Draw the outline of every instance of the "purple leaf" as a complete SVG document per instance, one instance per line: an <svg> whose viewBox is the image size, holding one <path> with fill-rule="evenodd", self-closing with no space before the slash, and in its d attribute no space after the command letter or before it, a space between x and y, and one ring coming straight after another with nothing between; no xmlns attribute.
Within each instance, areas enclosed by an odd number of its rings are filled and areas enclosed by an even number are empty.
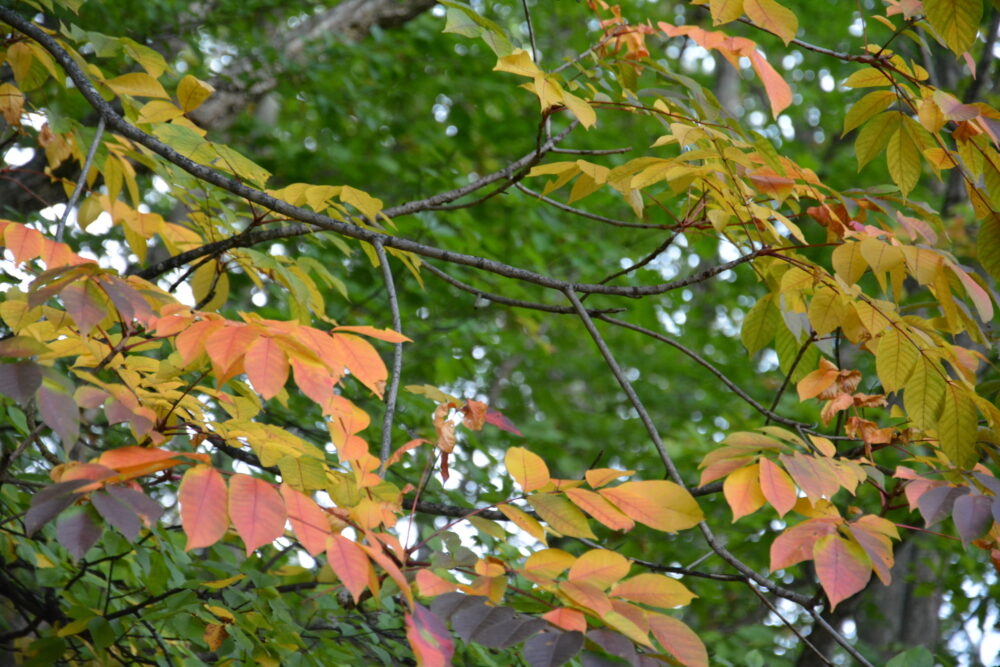
<svg viewBox="0 0 1000 667"><path fill-rule="evenodd" d="M75 502L84 494L74 492L79 488L90 484L94 480L86 479L79 479L58 483L45 488L33 496L31 500L31 505L25 517L25 526L26 532L29 536L33 534L45 524Z"/></svg>
<svg viewBox="0 0 1000 667"><path fill-rule="evenodd" d="M545 631L533 637L526 642L522 652L523 657L533 667L558 667L573 658L581 650L583 643L583 633L577 632Z"/></svg>
<svg viewBox="0 0 1000 667"><path fill-rule="evenodd" d="M958 487L941 486L932 489L924 493L917 502L919 510L924 519L927 527L937 523L951 514L953 504L958 497L969 493L970 489L966 487Z"/></svg>
<svg viewBox="0 0 1000 667"><path fill-rule="evenodd" d="M19 404L24 405L30 400L41 385L42 377L40 366L34 362L26 361L22 362L0 364L0 393L16 400Z"/></svg>
<svg viewBox="0 0 1000 667"><path fill-rule="evenodd" d="M982 536L989 528L992 523L992 513L991 508L994 498L970 493L955 500L952 515L960 537L965 545Z"/></svg>
<svg viewBox="0 0 1000 667"><path fill-rule="evenodd" d="M451 620L455 631L463 641L468 642L473 639L477 632L492 625L510 620L514 614L513 610L508 607L492 607L481 605L464 610L461 614L454 615Z"/></svg>
<svg viewBox="0 0 1000 667"><path fill-rule="evenodd" d="M592 630L587 633L587 637L596 643L609 654L626 660L631 663L637 656L634 643L622 634L604 628Z"/></svg>
<svg viewBox="0 0 1000 667"><path fill-rule="evenodd" d="M46 382L38 391L37 395L39 411L43 422L58 434L67 453L73 448L79 436L79 410L72 396L58 388L55 388Z"/></svg>
<svg viewBox="0 0 1000 667"><path fill-rule="evenodd" d="M105 490L112 496L130 506L137 514L145 519L151 524L155 523L162 515L164 511L163 507L158 503L145 494L130 488L119 486L108 486Z"/></svg>
<svg viewBox="0 0 1000 667"><path fill-rule="evenodd" d="M90 548L94 545L101 534L102 530L91 518L85 510L62 516L57 523L57 539L69 552L77 560L83 557Z"/></svg>
<svg viewBox="0 0 1000 667"><path fill-rule="evenodd" d="M124 502L102 491L95 491L91 496L91 501L98 512L107 522L118 530L130 541L135 541L139 534L141 526L139 517L135 511Z"/></svg>

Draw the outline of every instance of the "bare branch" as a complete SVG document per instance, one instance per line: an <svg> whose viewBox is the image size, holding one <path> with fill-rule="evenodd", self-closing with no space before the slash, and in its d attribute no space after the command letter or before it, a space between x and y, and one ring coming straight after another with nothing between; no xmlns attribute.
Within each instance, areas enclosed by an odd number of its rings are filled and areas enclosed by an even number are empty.
<svg viewBox="0 0 1000 667"><path fill-rule="evenodd" d="M82 170L57 226L55 238L57 242L61 242L63 237L66 222L71 210L75 205L84 186L105 127L105 121L102 116L99 120L94 138L90 146L83 165Z"/></svg>
<svg viewBox="0 0 1000 667"><path fill-rule="evenodd" d="M381 463L380 474L384 475L386 463L390 455L393 423L402 365L402 341L394 345L392 374L386 395L386 407L382 427L380 455ZM397 296L392 273L387 254L382 244L378 243L374 246L380 262L391 312L393 329L402 335L402 325Z"/></svg>
<svg viewBox="0 0 1000 667"><path fill-rule="evenodd" d="M670 225L640 223L632 223L594 214L562 203L534 191L528 188L522 184L518 183L516 187L523 192L535 198L559 209L579 216L597 221L614 226L621 227L648 229L670 229Z"/></svg>

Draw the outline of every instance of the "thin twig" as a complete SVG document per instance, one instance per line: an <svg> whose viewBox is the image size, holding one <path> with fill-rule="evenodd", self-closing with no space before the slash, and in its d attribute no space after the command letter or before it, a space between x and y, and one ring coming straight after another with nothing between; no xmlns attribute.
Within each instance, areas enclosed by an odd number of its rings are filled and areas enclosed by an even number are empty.
<svg viewBox="0 0 1000 667"><path fill-rule="evenodd" d="M782 615L775 605L770 602L765 595L758 590L754 585L748 582L747 586L768 608L780 621L794 633L799 640L815 653L824 664L832 666L834 663L827 658L823 653L788 620Z"/></svg>
<svg viewBox="0 0 1000 667"><path fill-rule="evenodd" d="M394 345L392 374L386 395L386 407L383 419L381 439L380 457L381 463L379 474L384 476L386 462L389 458L391 450L392 429L395 412L402 365L402 351L403 343L399 342ZM374 247L380 263L391 313L393 328L396 332L402 334L401 316L393 276L386 251L381 243L376 243Z"/></svg>
<svg viewBox="0 0 1000 667"><path fill-rule="evenodd" d="M91 168L98 145L102 137L105 125L105 118L100 116L96 130L96 133L87 153L81 174L79 176L74 189L67 203L63 213L58 223L55 238L57 242L61 242L63 237L65 227L70 211L75 205L85 184L90 167Z"/></svg>
<svg viewBox="0 0 1000 667"><path fill-rule="evenodd" d="M670 229L670 225L659 224L637 223L628 222L595 214L567 205L536 192L528 188L519 182L516 187L523 192L535 198L559 209L579 216L597 221L614 226L621 227L648 229Z"/></svg>
<svg viewBox="0 0 1000 667"><path fill-rule="evenodd" d="M540 55L536 45L536 41L531 17L528 5L528 0L522 0L522 5L527 26L530 44L532 49L532 60L537 64L539 63Z"/></svg>
<svg viewBox="0 0 1000 667"><path fill-rule="evenodd" d="M809 607L809 611L817 623L839 644L856 660L865 667L875 667L868 660L822 617L822 615L813 608Z"/></svg>
<svg viewBox="0 0 1000 667"><path fill-rule="evenodd" d="M612 149L584 149L562 148L556 147L549 152L556 153L582 155L601 156L605 155L620 154L630 152L634 149L631 146Z"/></svg>
<svg viewBox="0 0 1000 667"><path fill-rule="evenodd" d="M797 354L784 378L783 382L775 396L770 407L770 412L774 413L786 389L790 383L793 374L808 348L815 339L811 334L799 349ZM764 423L767 424L772 420L769 415Z"/></svg>

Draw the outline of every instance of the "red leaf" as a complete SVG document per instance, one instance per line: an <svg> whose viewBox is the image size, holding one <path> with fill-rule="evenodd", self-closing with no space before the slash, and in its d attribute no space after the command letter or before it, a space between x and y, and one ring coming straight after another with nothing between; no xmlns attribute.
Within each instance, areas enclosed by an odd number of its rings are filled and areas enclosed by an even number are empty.
<svg viewBox="0 0 1000 667"><path fill-rule="evenodd" d="M837 532L837 526L842 523L842 518L812 518L788 529L773 541L770 550L770 568L773 572L812 558L814 544L819 538Z"/></svg>
<svg viewBox="0 0 1000 667"><path fill-rule="evenodd" d="M289 364L284 350L274 339L266 336L261 336L252 342L246 350L244 360L244 369L255 390L266 400L272 398L282 390L288 378L289 372Z"/></svg>
<svg viewBox="0 0 1000 667"><path fill-rule="evenodd" d="M330 525L326 514L315 502L312 498L292 488L286 484L282 484L280 490L287 510L288 518L299 541L311 556L315 556L326 549L327 538L331 535Z"/></svg>
<svg viewBox="0 0 1000 667"><path fill-rule="evenodd" d="M369 560L364 550L354 542L338 534L333 536L327 547L327 557L330 567L351 594L357 605L361 594L367 586L371 567Z"/></svg>
<svg viewBox="0 0 1000 667"><path fill-rule="evenodd" d="M524 436L511 421L504 415L498 411L488 408L484 418L485 422L493 425L502 430L507 431L519 436Z"/></svg>
<svg viewBox="0 0 1000 667"><path fill-rule="evenodd" d="M186 550L210 546L223 537L228 526L226 487L225 482L218 470L206 465L199 465L188 470L183 477L179 490L180 511L183 530L188 538Z"/></svg>
<svg viewBox="0 0 1000 667"><path fill-rule="evenodd" d="M271 485L263 480L244 474L234 474L230 480L229 487L229 512L233 524L245 544L248 558L255 549L272 541L282 535L287 514L282 497Z"/></svg>

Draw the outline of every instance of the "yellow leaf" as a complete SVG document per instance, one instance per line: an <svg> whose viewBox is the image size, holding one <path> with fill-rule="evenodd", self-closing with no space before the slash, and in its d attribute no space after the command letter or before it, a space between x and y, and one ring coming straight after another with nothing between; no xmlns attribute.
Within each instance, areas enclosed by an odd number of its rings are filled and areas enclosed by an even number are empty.
<svg viewBox="0 0 1000 667"><path fill-rule="evenodd" d="M740 17L743 13L743 0L710 0L709 4L711 13L713 20L713 25L720 25L734 21Z"/></svg>
<svg viewBox="0 0 1000 667"><path fill-rule="evenodd" d="M982 0L924 0L923 7L927 19L937 34L955 54L960 55L971 47L976 38L982 14Z"/></svg>
<svg viewBox="0 0 1000 667"><path fill-rule="evenodd" d="M874 116L891 106L896 100L896 92L889 90L871 91L855 103L845 114L843 131L845 135L850 131L860 126Z"/></svg>
<svg viewBox="0 0 1000 667"><path fill-rule="evenodd" d="M562 91L563 102L585 128L589 129L595 125L597 120L596 113L587 101L567 91Z"/></svg>
<svg viewBox="0 0 1000 667"><path fill-rule="evenodd" d="M236 621L233 613L227 609L221 606L204 604L204 607L217 617L225 621L232 622Z"/></svg>
<svg viewBox="0 0 1000 667"><path fill-rule="evenodd" d="M593 549L584 553L574 562L569 571L568 576L569 581L584 581L603 590L627 576L632 564L623 556L616 552L604 549Z"/></svg>
<svg viewBox="0 0 1000 667"><path fill-rule="evenodd" d="M600 488L599 493L614 504L625 514L634 520L661 531L673 532L696 526L704 517L702 511L691 494L678 485L668 481L631 481L612 488Z"/></svg>
<svg viewBox="0 0 1000 667"><path fill-rule="evenodd" d="M856 284L867 268L867 264L861 252L860 243L846 242L834 249L832 256L832 264L837 275L848 285Z"/></svg>
<svg viewBox="0 0 1000 667"><path fill-rule="evenodd" d="M494 71L503 71L533 78L542 73L532 59L530 54L525 49L518 49L509 55L499 58L497 64L494 68Z"/></svg>
<svg viewBox="0 0 1000 667"><path fill-rule="evenodd" d="M157 80L145 72L132 72L104 81L107 86L118 95L129 95L139 97L149 97L169 99L167 92Z"/></svg>
<svg viewBox="0 0 1000 667"><path fill-rule="evenodd" d="M787 44L794 38L798 28L798 19L794 13L773 0L744 0L743 7L749 18L757 25L774 33Z"/></svg>
<svg viewBox="0 0 1000 667"><path fill-rule="evenodd" d="M189 74L179 82L177 89L177 98L180 103L181 107L185 113L192 111L200 106L215 90L211 85Z"/></svg>
<svg viewBox="0 0 1000 667"><path fill-rule="evenodd" d="M843 85L850 88L857 88L887 86L891 85L894 81L883 70L872 67L866 67L866 68L853 72L844 83Z"/></svg>
<svg viewBox="0 0 1000 667"><path fill-rule="evenodd" d="M949 382L945 387L943 404L937 427L941 449L957 467L965 469L971 468L978 459L976 444L977 428L977 410L975 404L969 397L965 388L957 383Z"/></svg>
<svg viewBox="0 0 1000 667"><path fill-rule="evenodd" d="M585 515L562 494L536 494L528 496L527 500L550 528L562 534L574 537L595 538Z"/></svg>
<svg viewBox="0 0 1000 667"><path fill-rule="evenodd" d="M549 579L553 579L572 566L576 558L564 550L553 548L549 548L534 553L524 562L523 571L528 574Z"/></svg>
<svg viewBox="0 0 1000 667"><path fill-rule="evenodd" d="M696 596L678 580L659 574L643 573L624 581L617 585L610 591L610 595L624 598L634 602L662 608L670 608L684 606L690 603Z"/></svg>
<svg viewBox="0 0 1000 667"><path fill-rule="evenodd" d="M889 139L887 147L887 163L890 175L900 190L904 197L915 187L920 175L920 148L916 143L907 126L902 124L892 135Z"/></svg>
<svg viewBox="0 0 1000 667"><path fill-rule="evenodd" d="M505 503L497 505L497 509L501 512L516 525L530 535L544 544L547 542L544 529L538 521L528 514L516 507Z"/></svg>
<svg viewBox="0 0 1000 667"><path fill-rule="evenodd" d="M539 456L521 447L511 447L505 455L505 465L508 471L526 493L538 490L547 484L550 480L550 475L546 464Z"/></svg>
<svg viewBox="0 0 1000 667"><path fill-rule="evenodd" d="M876 356L876 367L878 376L886 392L892 392L897 391L903 387L913 371L918 361L919 353L913 340L909 340L895 327L891 327L882 334Z"/></svg>

